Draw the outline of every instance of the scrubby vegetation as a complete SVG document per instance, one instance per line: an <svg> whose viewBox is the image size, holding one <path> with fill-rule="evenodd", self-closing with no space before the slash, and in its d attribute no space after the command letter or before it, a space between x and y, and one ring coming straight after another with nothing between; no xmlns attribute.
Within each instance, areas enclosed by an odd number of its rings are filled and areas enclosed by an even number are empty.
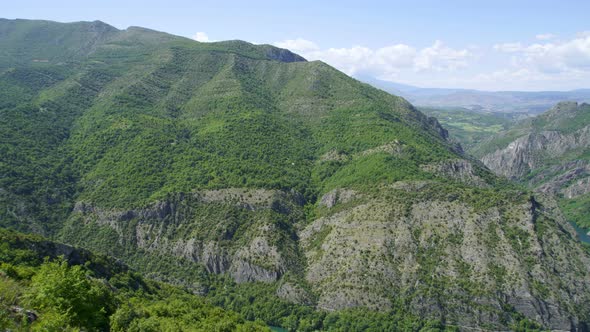
<svg viewBox="0 0 590 332"><path fill-rule="evenodd" d="M166 284L147 280L107 257L94 255L84 251L80 253L68 251L71 259L79 255L86 256L83 262L72 263L53 249L65 247L50 243L37 236L25 235L0 229L0 330L65 331L269 331L265 324L246 320L237 313L221 309L210 304L203 298Z"/></svg>

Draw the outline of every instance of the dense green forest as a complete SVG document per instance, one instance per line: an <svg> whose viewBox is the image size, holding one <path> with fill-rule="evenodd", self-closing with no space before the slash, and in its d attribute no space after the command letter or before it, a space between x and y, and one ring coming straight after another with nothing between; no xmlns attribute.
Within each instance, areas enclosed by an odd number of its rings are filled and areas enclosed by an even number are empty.
<svg viewBox="0 0 590 332"><path fill-rule="evenodd" d="M270 331L261 321L251 322L234 312L224 310L210 304L203 298L166 284L145 279L114 259L47 241L38 236L22 234L0 229L0 329L18 331L103 331L107 330L116 331Z"/></svg>
<svg viewBox="0 0 590 332"><path fill-rule="evenodd" d="M427 126L405 101L352 80L323 63L259 61L274 56L271 50L241 42L202 44L160 33L136 28L117 33L103 23L96 22L85 29L66 25L66 36L85 32L96 41L105 39L105 45L88 54L85 45L67 44L72 47L42 49L44 34L28 33L29 43L22 46L31 58L56 57L43 62L22 63L23 59L9 52L4 56L16 66L0 71L1 99L0 131L2 136L0 170L4 175L0 180L0 202L4 202L2 225L52 235L66 217L73 200L88 200L105 207L133 207L164 198L168 193L187 192L197 189L239 187L296 190L313 203L318 195L342 185L356 186L415 176L417 162L430 162L453 157L439 137L415 127ZM407 149L404 158L383 162L385 156L374 156L372 161L351 156L394 139ZM318 164L313 161L333 150L350 159ZM18 28L24 35L32 26L11 22L2 24L4 29ZM14 47L12 39L3 39L7 51ZM43 29L57 29L52 23L40 23ZM18 207L7 203L16 200L20 202Z"/></svg>
<svg viewBox="0 0 590 332"><path fill-rule="evenodd" d="M589 256L548 200L497 176L458 149L441 125L402 99L362 83L319 61L309 62L290 51L238 41L203 43L139 27L118 30L100 21L65 24L46 21L0 20L0 227L12 231L2 231L2 270L6 296L2 296L2 321L8 329L153 330L255 330L275 326L300 331L400 330L525 329L582 326L590 317L586 303L590 299ZM37 250L51 244L50 240L91 250L83 261ZM36 320L27 318L27 309L36 314Z"/></svg>

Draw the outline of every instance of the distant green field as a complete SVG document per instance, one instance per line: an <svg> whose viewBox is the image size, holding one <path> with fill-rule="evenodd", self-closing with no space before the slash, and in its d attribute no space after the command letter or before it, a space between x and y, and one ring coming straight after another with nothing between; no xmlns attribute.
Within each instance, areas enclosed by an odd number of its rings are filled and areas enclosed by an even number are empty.
<svg viewBox="0 0 590 332"><path fill-rule="evenodd" d="M518 117L522 117L522 114L504 113L486 113L467 110L461 108L447 109L425 108L419 108L422 112L429 116L436 117L443 127L448 130L451 137L460 143L466 151L470 151L474 147L483 140L503 130L507 129L513 124Z"/></svg>

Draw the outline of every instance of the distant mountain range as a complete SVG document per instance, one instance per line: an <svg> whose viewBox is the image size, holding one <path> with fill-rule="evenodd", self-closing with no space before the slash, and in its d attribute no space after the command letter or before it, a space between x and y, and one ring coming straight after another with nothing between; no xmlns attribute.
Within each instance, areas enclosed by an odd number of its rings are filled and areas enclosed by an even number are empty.
<svg viewBox="0 0 590 332"><path fill-rule="evenodd" d="M536 114L543 112L560 101L590 102L590 89L580 89L569 91L541 91L535 92L513 91L483 91L467 89L423 88L381 80L359 75L358 79L393 94L402 96L415 105L420 106L449 108L454 107L466 108L473 111L496 112L522 112Z"/></svg>

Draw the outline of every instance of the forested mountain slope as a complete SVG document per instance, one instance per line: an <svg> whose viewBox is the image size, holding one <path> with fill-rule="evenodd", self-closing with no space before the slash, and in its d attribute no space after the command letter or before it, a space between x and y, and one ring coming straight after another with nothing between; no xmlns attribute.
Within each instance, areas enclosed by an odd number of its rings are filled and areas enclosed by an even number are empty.
<svg viewBox="0 0 590 332"><path fill-rule="evenodd" d="M483 167L465 158L450 142L437 121L425 116L404 100L363 84L321 62L308 62L289 51L237 41L202 43L141 28L118 30L100 22L65 24L41 21L0 21L0 225L42 234L112 255L151 277L183 285L247 316L303 330L326 328L318 313L329 311L350 313L349 317L374 317L372 324L386 328L391 320L418 328L427 326L502 329L524 325L559 329L584 328L590 318L590 257L552 202L499 179ZM290 313L273 311L273 303L293 303Z"/></svg>
<svg viewBox="0 0 590 332"><path fill-rule="evenodd" d="M546 112L534 118L528 119L507 131L501 132L477 147L476 152L487 166L498 174L513 178L526 184L537 191L557 195L560 199L561 206L569 219L586 228L590 228L590 162L590 105L571 102L563 102Z"/></svg>
<svg viewBox="0 0 590 332"><path fill-rule="evenodd" d="M205 299L169 285L146 280L120 262L106 256L94 254L85 250L45 240L40 236L27 235L0 229L0 328L4 331L159 331L167 330L184 331L271 331L261 322L249 322L236 313L222 310L208 303Z"/></svg>

